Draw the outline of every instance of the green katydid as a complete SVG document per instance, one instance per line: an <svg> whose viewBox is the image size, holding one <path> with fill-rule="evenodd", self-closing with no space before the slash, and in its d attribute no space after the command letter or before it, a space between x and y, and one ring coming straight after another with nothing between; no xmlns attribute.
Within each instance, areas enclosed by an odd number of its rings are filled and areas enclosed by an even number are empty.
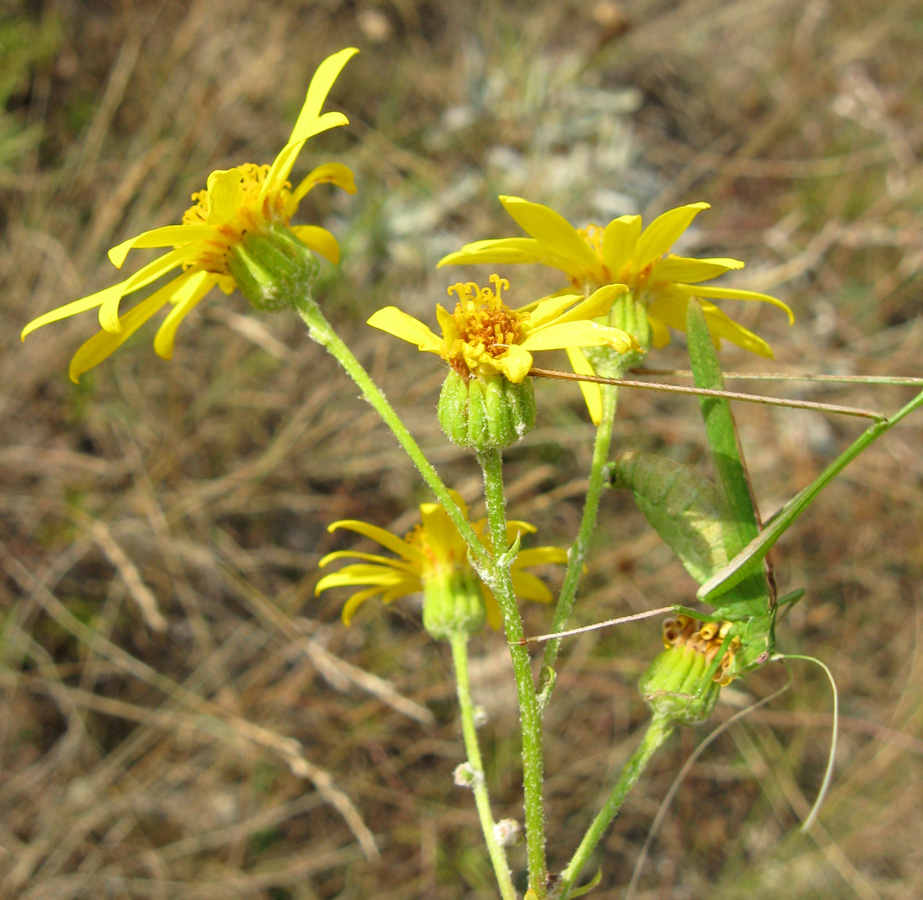
<svg viewBox="0 0 923 900"><path fill-rule="evenodd" d="M763 664L774 655L774 626L778 607L798 600L804 591L795 592L777 602L771 572L765 560L770 548L818 494L860 452L923 403L923 391L891 418L868 410L799 401L789 401L728 392L699 303L691 300L688 307L687 335L695 387L665 386L671 390L699 395L710 449L715 463L716 481L714 485L697 472L666 459L645 454L627 454L612 466L616 483L631 489L645 517L671 547L701 586L697 598L714 605L713 615L678 605L654 611L649 616L672 610L702 621L732 622L713 666L715 670L734 636L741 638L729 675L737 675ZM763 529L756 513L730 410L729 399L763 402L873 418L873 424L812 483L788 502ZM815 380L910 384L923 384L920 378L843 378L819 375ZM592 377L595 382L663 390L661 384ZM617 619L612 623L642 618L644 614ZM558 378L567 373L547 373Z"/></svg>

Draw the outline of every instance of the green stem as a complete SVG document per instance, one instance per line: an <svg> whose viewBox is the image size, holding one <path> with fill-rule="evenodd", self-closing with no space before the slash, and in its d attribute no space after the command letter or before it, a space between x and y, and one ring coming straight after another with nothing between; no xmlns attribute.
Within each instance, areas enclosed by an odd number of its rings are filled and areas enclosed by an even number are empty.
<svg viewBox="0 0 923 900"><path fill-rule="evenodd" d="M673 724L667 717L655 714L639 745L622 770L603 807L594 819L568 865L561 874L559 882L561 886L560 897L565 900L587 862L609 825L616 816L629 792L639 779L654 754L663 744L673 731Z"/></svg>
<svg viewBox="0 0 923 900"><path fill-rule="evenodd" d="M586 497L581 521L577 536L568 554L568 565L550 629L550 633L564 630L572 610L579 582L596 524L597 516L605 481L617 405L618 388L603 386L601 390L602 396L602 418L597 429ZM560 647L560 639L553 639L547 642L543 658L543 670L547 671L554 666ZM547 706L554 680L548 679L540 697L542 710Z"/></svg>
<svg viewBox="0 0 923 900"><path fill-rule="evenodd" d="M490 555L453 499L448 489L382 392L326 319L317 304L310 297L300 298L296 308L309 330L310 337L330 352L360 389L363 395L392 431L438 500L443 506L465 541L473 559L481 569L488 569L493 565Z"/></svg>
<svg viewBox="0 0 923 900"><path fill-rule="evenodd" d="M512 584L511 563L506 535L507 529L502 472L502 458L499 450L488 450L477 453L484 474L485 500L495 565L490 568L487 581L500 607L516 680L522 733L523 780L526 840L530 887L540 899L545 896L547 871L545 855L543 788L543 747L542 722L532 676L529 653L523 641L524 631Z"/></svg>
<svg viewBox="0 0 923 900"><path fill-rule="evenodd" d="M455 669L463 735L468 761L473 774L472 788L483 834L487 848L497 879L502 900L516 900L516 892L512 881L509 864L504 849L498 842L491 810L480 751L474 723L474 710L471 695L468 667L467 636L463 633L457 632L451 636L450 641Z"/></svg>

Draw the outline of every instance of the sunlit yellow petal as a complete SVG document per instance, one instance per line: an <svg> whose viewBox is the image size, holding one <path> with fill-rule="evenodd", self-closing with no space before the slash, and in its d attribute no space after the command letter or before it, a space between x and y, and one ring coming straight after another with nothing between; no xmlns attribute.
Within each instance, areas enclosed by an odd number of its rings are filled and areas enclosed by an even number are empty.
<svg viewBox="0 0 923 900"><path fill-rule="evenodd" d="M370 588L351 595L344 605L341 615L342 621L348 628L356 611L363 602L381 592L381 588Z"/></svg>
<svg viewBox="0 0 923 900"><path fill-rule="evenodd" d="M511 196L500 196L500 200L506 210L517 223L531 236L541 243L553 249L556 254L565 259L572 260L576 271L599 271L601 267L599 258L587 242L566 219L548 207Z"/></svg>
<svg viewBox="0 0 923 900"><path fill-rule="evenodd" d="M406 341L417 345L420 350L440 354L443 348L443 342L423 323L393 306L389 306L377 311L367 320L367 324Z"/></svg>
<svg viewBox="0 0 923 900"><path fill-rule="evenodd" d="M509 264L542 263L561 269L573 268L573 263L568 263L565 259L554 254L550 249L532 238L505 238L478 241L464 245L461 250L447 255L438 262L437 268L445 265L486 263Z"/></svg>
<svg viewBox="0 0 923 900"><path fill-rule="evenodd" d="M388 588L409 583L412 580L416 581L415 575L410 580L406 573L392 567L368 564L353 564L324 576L315 587L316 594L333 587L368 585L377 585Z"/></svg>
<svg viewBox="0 0 923 900"><path fill-rule="evenodd" d="M598 384L582 381L578 383L592 421L596 426L602 421L602 405L601 390ZM565 348L572 368L575 374L595 376L595 371L583 353L577 348Z"/></svg>
<svg viewBox="0 0 923 900"><path fill-rule="evenodd" d="M547 564L563 564L567 562L568 554L564 548L546 547L529 548L520 550L513 565L514 570L518 568Z"/></svg>
<svg viewBox="0 0 923 900"><path fill-rule="evenodd" d="M537 530L536 526L522 520L508 520L506 535L508 544L512 544L516 537L527 534L535 533ZM520 550L516 557L517 561L525 551Z"/></svg>
<svg viewBox="0 0 923 900"><path fill-rule="evenodd" d="M339 520L328 526L328 532L340 529L350 530L369 538L409 562L421 564L426 561L425 555L402 539L377 526L357 520Z"/></svg>
<svg viewBox="0 0 923 900"><path fill-rule="evenodd" d="M455 526L442 506L437 504L422 504L420 508L421 512L421 522L431 549L438 559L450 562L454 556L460 555L463 559L466 555L465 546Z"/></svg>
<svg viewBox="0 0 923 900"><path fill-rule="evenodd" d="M359 52L357 48L348 47L330 56L320 63L309 85L305 101L297 119L288 143L293 143L304 138L311 128L311 121L317 118L324 103L334 83L349 60Z"/></svg>
<svg viewBox="0 0 923 900"><path fill-rule="evenodd" d="M69 365L69 376L74 383L78 383L81 375L93 368L107 358L165 305L169 302L173 292L172 283L154 293L121 317L120 330L116 333L105 331L99 332L85 342L76 352Z"/></svg>
<svg viewBox="0 0 923 900"><path fill-rule="evenodd" d="M327 259L334 264L339 264L340 254L339 245L335 237L328 231L322 227L309 225L299 225L297 226L289 226L291 231L311 250Z"/></svg>
<svg viewBox="0 0 923 900"><path fill-rule="evenodd" d="M710 208L710 203L698 202L670 210L657 217L641 234L633 258L633 263L636 269L640 269L669 251L673 244L688 228L695 217L700 211Z"/></svg>
<svg viewBox="0 0 923 900"><path fill-rule="evenodd" d="M520 384L527 376L533 365L532 355L526 349L524 345L517 344L511 346L503 356L493 361L497 368L512 384Z"/></svg>
<svg viewBox="0 0 923 900"><path fill-rule="evenodd" d="M98 307L112 297L120 298L125 292L127 280L119 283L50 311L35 319L26 325L21 334L21 339L25 340L27 335L44 326Z"/></svg>
<svg viewBox="0 0 923 900"><path fill-rule="evenodd" d="M563 349L570 347L608 346L620 352L626 352L633 347L634 341L630 335L618 329L588 321L566 322L559 325L551 325L527 337L521 347L531 352L544 350Z"/></svg>
<svg viewBox="0 0 923 900"><path fill-rule="evenodd" d="M641 232L642 220L640 215L625 215L612 220L606 227L603 234L602 253L604 263L613 278L619 278L624 267L632 258Z"/></svg>
<svg viewBox="0 0 923 900"><path fill-rule="evenodd" d="M781 309L787 314L790 325L794 323L794 314L787 304L769 295L741 289L716 287L709 285L697 285L693 287L677 283L676 288L688 296L694 296L722 299L752 300L767 303Z"/></svg>
<svg viewBox="0 0 923 900"><path fill-rule="evenodd" d="M180 323L186 316L206 295L217 282L218 276L208 272L199 271L182 276L174 282L174 293L171 299L174 305L155 335L154 348L157 355L166 360L172 359L176 331ZM186 282L178 284L184 277Z"/></svg>
<svg viewBox="0 0 923 900"><path fill-rule="evenodd" d="M317 185L324 183L331 183L351 194L355 194L357 190L352 171L347 166L337 163L327 163L316 168L302 180L292 193L291 199L292 209L296 208L305 195Z"/></svg>
<svg viewBox="0 0 923 900"><path fill-rule="evenodd" d="M720 346L720 339L724 339L750 352L765 358L773 358L774 354L769 344L761 338L731 319L722 311L712 304L700 300L710 333Z"/></svg>
<svg viewBox="0 0 923 900"><path fill-rule="evenodd" d="M557 294L539 301L530 311L528 323L531 332L559 319L568 308L578 303L582 299L580 295L571 293Z"/></svg>
<svg viewBox="0 0 923 900"><path fill-rule="evenodd" d="M515 568L511 573L512 585L517 598L538 602L549 603L552 599L552 594L546 585L535 575Z"/></svg>
<svg viewBox="0 0 923 900"><path fill-rule="evenodd" d="M113 265L117 268L121 268L130 250L136 248L159 248L180 246L194 241L207 240L214 237L216 233L214 228L208 225L171 225L161 227L144 232L137 236L127 240L109 250L108 256Z"/></svg>
<svg viewBox="0 0 923 900"><path fill-rule="evenodd" d="M698 259L669 256L653 263L650 279L653 282L664 280L689 283L697 283L717 277L729 271L743 269L745 264L737 259L723 258Z"/></svg>
<svg viewBox="0 0 923 900"><path fill-rule="evenodd" d="M358 559L386 566L412 574L417 575L417 566L402 560L380 555L351 550L330 552L318 561L318 567L322 568L331 562L341 559Z"/></svg>
<svg viewBox="0 0 923 900"><path fill-rule="evenodd" d="M628 290L626 286L621 284L610 284L599 288L587 298L579 303L572 309L564 313L559 317L558 322L565 322L599 318L607 314L616 298Z"/></svg>
<svg viewBox="0 0 923 900"><path fill-rule="evenodd" d="M215 170L209 176L207 182L208 204L208 225L219 225L230 220L234 220L243 204L244 196L241 171L237 167L227 170Z"/></svg>
<svg viewBox="0 0 923 900"><path fill-rule="evenodd" d="M481 589L487 615L487 621L489 626L494 630L499 630L502 625L502 615L497 602L491 591L486 586L482 584Z"/></svg>
<svg viewBox="0 0 923 900"><path fill-rule="evenodd" d="M122 326L119 319L120 300L123 296L147 286L173 269L194 258L199 251L194 245L188 245L170 252L146 265L123 282L121 291L107 295L99 307L99 321L102 328L114 334L120 333ZM182 276L169 284L174 286L182 282Z"/></svg>

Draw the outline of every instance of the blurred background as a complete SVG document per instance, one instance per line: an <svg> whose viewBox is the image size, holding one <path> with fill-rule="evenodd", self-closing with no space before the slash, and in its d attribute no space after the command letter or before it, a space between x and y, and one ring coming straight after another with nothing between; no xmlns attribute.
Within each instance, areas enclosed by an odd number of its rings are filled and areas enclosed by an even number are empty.
<svg viewBox="0 0 923 900"><path fill-rule="evenodd" d="M339 622L343 593L313 598L317 560L331 550L365 546L326 524L354 516L403 534L429 496L385 428L293 316L255 314L240 295L212 294L181 326L172 363L154 356L152 326L74 387L65 374L71 353L98 328L92 312L18 340L30 318L115 281L105 250L144 229L177 222L211 169L272 160L287 138L317 63L345 45L362 49L334 86L326 108L344 110L351 124L310 142L294 175L334 158L355 168L358 195L318 187L301 210L340 238L343 264L326 267L317 293L327 313L382 385L444 476L481 512L476 464L442 437L434 417L441 367L362 324L373 310L392 303L429 320L451 282L489 270L434 270L439 257L469 240L519 234L495 198L505 192L549 204L578 224L709 200L681 250L747 260L740 284L784 298L798 316L794 329L771 307L723 305L775 346L775 363L723 348L728 370L922 375L923 12L915 0L751 0L495 2L161 0L0 2L0 692L0 898L76 898L453 898L495 896L471 798L450 777L462 757L449 654L424 634L415 603L366 604L348 630ZM727 688L709 725L676 735L631 797L594 858L603 878L591 897L623 898L659 805L683 763L713 726L793 680L791 689L722 734L693 765L655 837L635 895L642 898L752 897L911 898L923 894L923 712L921 574L923 570L923 416L916 414L855 461L773 551L780 591L808 590L777 628L780 650L817 655L835 672L842 709L834 786L810 837L796 831L821 782L831 736L831 690L821 671L803 663L766 667ZM549 865L560 870L648 717L634 685L661 645L657 620L581 636L567 642L546 727ZM593 433L575 385L538 384L539 427L506 455L510 514L539 526L538 543L568 544L576 530ZM608 495L574 618L581 625L693 598L695 585L623 495ZM861 422L811 413L737 405L743 444L764 517L814 477L862 430ZM474 641L474 693L489 717L482 731L497 816L521 817L515 701L504 639L490 632ZM707 465L696 404L686 399L622 391L616 443ZM765 384L765 392L895 411L913 395L910 388ZM509 270L515 306L560 286L553 272ZM682 336L650 364L684 368ZM547 631L547 610L529 608L527 631Z"/></svg>

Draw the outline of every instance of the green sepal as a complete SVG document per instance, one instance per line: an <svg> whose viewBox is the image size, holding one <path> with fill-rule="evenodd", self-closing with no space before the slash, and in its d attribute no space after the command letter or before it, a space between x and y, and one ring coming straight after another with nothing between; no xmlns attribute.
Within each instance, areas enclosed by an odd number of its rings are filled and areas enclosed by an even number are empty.
<svg viewBox="0 0 923 900"><path fill-rule="evenodd" d="M310 296L320 270L320 262L309 248L289 229L280 225L272 225L267 231L251 232L239 242L232 245L228 260L228 269L241 291L256 308L266 311L274 311L287 308L297 309Z"/></svg>
<svg viewBox="0 0 923 900"><path fill-rule="evenodd" d="M452 370L448 375L441 391L438 407L438 419L445 434L456 445L481 451L502 449L518 441L534 426L536 410L532 382L529 378L516 385L502 376L479 376L468 378Z"/></svg>
<svg viewBox="0 0 923 900"><path fill-rule="evenodd" d="M727 530L729 526L727 509L715 485L692 468L667 458L642 452L628 452L620 456L612 470L614 487L630 489L641 512L663 541L673 549L690 575L701 585L730 560L727 551Z"/></svg>

